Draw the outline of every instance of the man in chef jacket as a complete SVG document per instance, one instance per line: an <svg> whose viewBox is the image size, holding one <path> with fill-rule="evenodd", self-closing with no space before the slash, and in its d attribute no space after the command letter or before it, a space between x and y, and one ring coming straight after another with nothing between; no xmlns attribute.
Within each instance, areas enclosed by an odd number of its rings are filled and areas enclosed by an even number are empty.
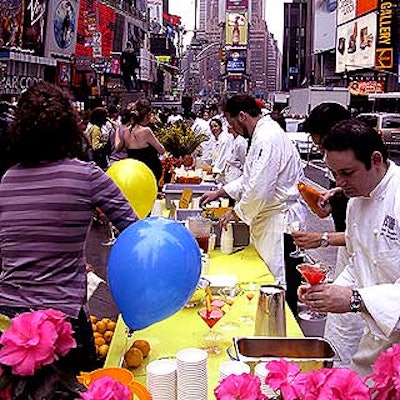
<svg viewBox="0 0 400 400"><path fill-rule="evenodd" d="M341 121L333 127L323 141L326 162L333 173L337 183L350 198L348 205L346 223L346 245L351 255L349 263L333 283L313 286L301 286L298 291L300 299L317 311L337 313L359 312L367 325L351 363L350 367L361 375L365 375L371 372L371 367L381 351L400 341L400 208L400 168L388 159L387 150L381 138L376 131L357 120Z"/></svg>
<svg viewBox="0 0 400 400"><path fill-rule="evenodd" d="M241 220L250 226L250 232L255 248L274 276L277 283L287 286L286 299L294 314L297 314L297 296L296 291L301 279L295 267L299 263L304 260L290 258L289 254L294 248L292 236L284 234L288 223L295 220L304 222L308 211L298 192L297 183L305 178L298 151L279 125L268 116L262 116L261 111L254 97L247 95L236 95L227 100L225 107L225 116L231 128L246 138L251 138L251 144L245 162L243 173L240 177L228 183L218 190L205 193L201 200L203 204L219 198L229 196L237 201L233 210L228 212L221 218L221 222L224 227L229 221Z"/></svg>

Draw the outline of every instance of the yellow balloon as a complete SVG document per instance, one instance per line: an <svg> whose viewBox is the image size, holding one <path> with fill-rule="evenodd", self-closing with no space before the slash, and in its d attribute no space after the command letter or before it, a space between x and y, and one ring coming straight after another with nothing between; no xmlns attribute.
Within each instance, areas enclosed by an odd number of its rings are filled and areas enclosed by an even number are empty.
<svg viewBox="0 0 400 400"><path fill-rule="evenodd" d="M106 173L117 185L123 193L136 213L141 219L147 216L153 207L157 194L157 183L154 174L147 165L140 161L128 158L116 162L110 166Z"/></svg>

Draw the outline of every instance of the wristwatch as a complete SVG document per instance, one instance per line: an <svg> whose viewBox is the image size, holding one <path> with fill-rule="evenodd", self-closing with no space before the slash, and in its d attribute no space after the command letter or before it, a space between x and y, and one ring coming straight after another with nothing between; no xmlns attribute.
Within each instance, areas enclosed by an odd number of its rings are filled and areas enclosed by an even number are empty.
<svg viewBox="0 0 400 400"><path fill-rule="evenodd" d="M329 241L328 232L324 232L321 237L320 242L320 247L328 247L329 245Z"/></svg>
<svg viewBox="0 0 400 400"><path fill-rule="evenodd" d="M353 312L358 312L361 310L362 304L362 299L358 291L356 290L352 290L352 294L350 300L350 311Z"/></svg>

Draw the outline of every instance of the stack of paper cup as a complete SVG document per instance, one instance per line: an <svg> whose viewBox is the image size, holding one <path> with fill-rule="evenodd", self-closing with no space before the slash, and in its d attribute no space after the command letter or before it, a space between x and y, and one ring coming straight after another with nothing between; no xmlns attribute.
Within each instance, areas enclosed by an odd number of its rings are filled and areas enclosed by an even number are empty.
<svg viewBox="0 0 400 400"><path fill-rule="evenodd" d="M158 217L162 217L163 213L162 215L163 208L161 200L157 199L156 199L152 208L151 212L151 216Z"/></svg>
<svg viewBox="0 0 400 400"><path fill-rule="evenodd" d="M250 374L250 367L246 363L239 361L228 361L221 364L219 369L220 373L220 380L222 380L226 378L230 375L240 375L244 373Z"/></svg>
<svg viewBox="0 0 400 400"><path fill-rule="evenodd" d="M176 360L170 359L160 359L149 363L146 369L147 372L146 383L147 388L151 394L152 400L176 400L177 384L177 365Z"/></svg>
<svg viewBox="0 0 400 400"><path fill-rule="evenodd" d="M188 348L180 351L176 354L177 362L177 389L178 393L177 400L207 400L208 383L207 378L207 352L203 350L195 348Z"/></svg>
<svg viewBox="0 0 400 400"><path fill-rule="evenodd" d="M259 378L261 382L261 390L263 394L269 398L269 397L273 398L276 394L270 387L270 386L265 383L265 379L268 374L268 371L266 367L267 363L261 363L257 364L254 370L254 372L255 376L259 377Z"/></svg>

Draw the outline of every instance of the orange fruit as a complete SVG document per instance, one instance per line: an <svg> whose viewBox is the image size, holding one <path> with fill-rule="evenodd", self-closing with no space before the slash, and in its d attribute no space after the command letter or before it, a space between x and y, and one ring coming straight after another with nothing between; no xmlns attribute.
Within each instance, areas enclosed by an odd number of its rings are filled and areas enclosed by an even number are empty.
<svg viewBox="0 0 400 400"><path fill-rule="evenodd" d="M90 315L90 322L93 324L95 324L98 320L96 316L92 315Z"/></svg>
<svg viewBox="0 0 400 400"><path fill-rule="evenodd" d="M143 353L143 357L146 358L148 355L150 351L150 343L145 340L135 340L132 346L138 348Z"/></svg>
<svg viewBox="0 0 400 400"><path fill-rule="evenodd" d="M96 323L97 331L101 333L104 333L107 329L107 324L103 321L101 320Z"/></svg>
<svg viewBox="0 0 400 400"><path fill-rule="evenodd" d="M115 331L116 326L116 322L112 321L111 321L107 323L107 330L110 331Z"/></svg>
<svg viewBox="0 0 400 400"><path fill-rule="evenodd" d="M93 334L94 338L101 337L102 337L102 334L101 333L96 331L97 332L93 332Z"/></svg>
<svg viewBox="0 0 400 400"><path fill-rule="evenodd" d="M114 332L113 331L109 331L109 330L105 332L103 336L104 336L104 339L107 340L105 341L109 343L111 340L113 336Z"/></svg>
<svg viewBox="0 0 400 400"><path fill-rule="evenodd" d="M100 357L105 357L107 355L109 348L110 347L106 344L104 344L97 348L99 349L97 350Z"/></svg>
<svg viewBox="0 0 400 400"><path fill-rule="evenodd" d="M97 325L96 324L92 324L92 328L93 332L97 332Z"/></svg>
<svg viewBox="0 0 400 400"><path fill-rule="evenodd" d="M137 348L132 346L125 354L124 357L126 364L128 368L135 368L139 366L140 366L143 361L143 353Z"/></svg>
<svg viewBox="0 0 400 400"><path fill-rule="evenodd" d="M96 337L95 340L95 345L97 346L101 346L105 344L106 344L106 342L104 338L102 337Z"/></svg>

